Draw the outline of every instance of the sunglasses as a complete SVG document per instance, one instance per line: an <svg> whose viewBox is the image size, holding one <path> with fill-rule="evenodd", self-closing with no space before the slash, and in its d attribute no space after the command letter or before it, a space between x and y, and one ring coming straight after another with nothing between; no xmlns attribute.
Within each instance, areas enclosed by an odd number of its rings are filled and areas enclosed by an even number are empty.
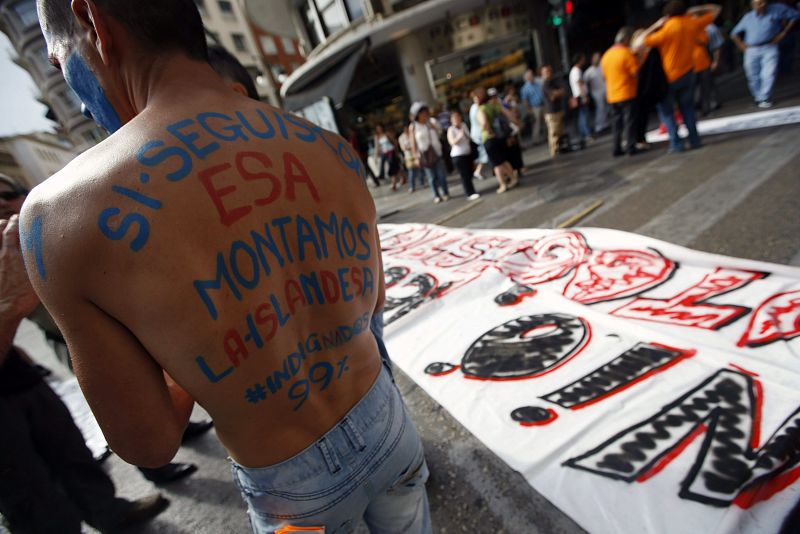
<svg viewBox="0 0 800 534"><path fill-rule="evenodd" d="M12 201L21 197L25 194L20 191L2 191L0 194L0 199L7 201Z"/></svg>

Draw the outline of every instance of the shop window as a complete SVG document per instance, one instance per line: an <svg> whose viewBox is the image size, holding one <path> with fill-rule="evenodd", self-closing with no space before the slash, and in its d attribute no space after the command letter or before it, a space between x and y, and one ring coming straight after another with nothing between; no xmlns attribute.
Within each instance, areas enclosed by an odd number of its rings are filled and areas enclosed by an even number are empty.
<svg viewBox="0 0 800 534"><path fill-rule="evenodd" d="M236 33L232 33L231 36L235 50L239 52L243 52L247 51L247 47L245 41L244 35Z"/></svg>
<svg viewBox="0 0 800 534"><path fill-rule="evenodd" d="M235 18L235 14L233 10L233 6L231 2L226 0L218 0L219 9L223 16L230 18Z"/></svg>
<svg viewBox="0 0 800 534"><path fill-rule="evenodd" d="M278 51L275 40L272 36L262 36L260 40L262 51L267 55L277 55Z"/></svg>
<svg viewBox="0 0 800 534"><path fill-rule="evenodd" d="M12 10L20 23L22 28L26 30L31 27L38 24L38 18L35 0L22 0L12 5Z"/></svg>
<svg viewBox="0 0 800 534"><path fill-rule="evenodd" d="M291 38L283 37L282 40L282 46L285 54L290 55L295 55L297 52L294 42Z"/></svg>

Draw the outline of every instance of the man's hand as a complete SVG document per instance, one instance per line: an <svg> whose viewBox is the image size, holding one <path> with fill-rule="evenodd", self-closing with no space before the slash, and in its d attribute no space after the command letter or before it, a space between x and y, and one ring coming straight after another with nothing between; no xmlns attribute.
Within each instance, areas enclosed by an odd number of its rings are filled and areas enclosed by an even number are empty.
<svg viewBox="0 0 800 534"><path fill-rule="evenodd" d="M30 283L25 267L20 245L18 216L14 215L8 220L0 220L0 274L0 317L11 319L21 319L33 312L39 304L39 300Z"/></svg>

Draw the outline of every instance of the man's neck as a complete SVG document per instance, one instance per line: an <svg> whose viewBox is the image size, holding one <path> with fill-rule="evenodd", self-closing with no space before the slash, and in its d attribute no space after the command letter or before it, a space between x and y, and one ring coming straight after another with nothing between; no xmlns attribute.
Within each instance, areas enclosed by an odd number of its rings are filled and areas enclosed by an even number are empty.
<svg viewBox="0 0 800 534"><path fill-rule="evenodd" d="M148 108L161 105L172 106L189 94L195 93L203 89L223 91L228 90L223 81L218 77L207 63L191 59L183 54L171 54L157 57L145 65L139 64L127 71L122 72L123 78L128 81L125 85L124 108L120 114L124 122L128 122Z"/></svg>

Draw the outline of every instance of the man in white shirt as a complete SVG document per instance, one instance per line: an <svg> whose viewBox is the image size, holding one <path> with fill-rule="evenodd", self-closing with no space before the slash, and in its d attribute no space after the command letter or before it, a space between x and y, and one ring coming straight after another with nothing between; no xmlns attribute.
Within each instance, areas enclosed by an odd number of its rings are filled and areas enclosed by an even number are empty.
<svg viewBox="0 0 800 534"><path fill-rule="evenodd" d="M608 127L607 118L606 87L602 71L600 67L601 53L595 52L592 56L592 60L591 64L585 71L583 76L584 80L595 106L594 133L599 134Z"/></svg>
<svg viewBox="0 0 800 534"><path fill-rule="evenodd" d="M573 59L573 65L569 74L569 83L572 97L575 104L569 104L575 113L574 126L578 140L579 138L582 149L586 144L586 140L591 137L591 132L588 125L588 91L584 79L583 70L586 66L586 56L582 53L577 53Z"/></svg>

